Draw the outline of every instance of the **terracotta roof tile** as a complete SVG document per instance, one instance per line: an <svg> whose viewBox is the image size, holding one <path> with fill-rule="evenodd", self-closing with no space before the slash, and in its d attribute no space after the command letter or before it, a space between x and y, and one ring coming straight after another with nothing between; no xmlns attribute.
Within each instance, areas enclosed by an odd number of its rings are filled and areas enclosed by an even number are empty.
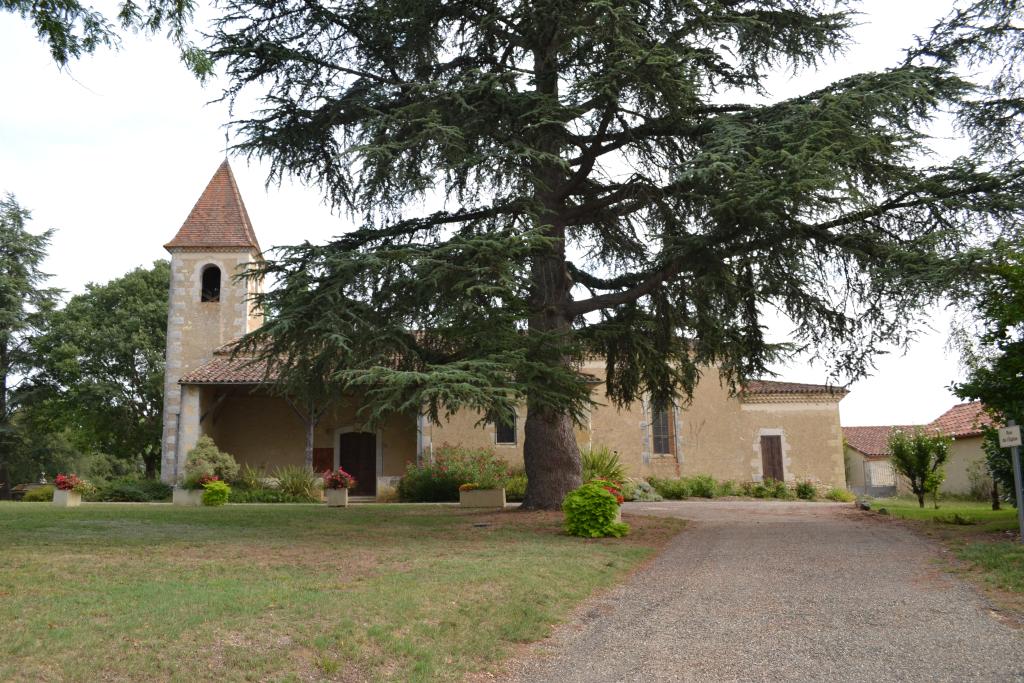
<svg viewBox="0 0 1024 683"><path fill-rule="evenodd" d="M896 430L913 431L922 425L885 425L883 426L868 426L842 427L844 437L848 445L867 456L874 457L889 456L888 440L892 431Z"/></svg>
<svg viewBox="0 0 1024 683"><path fill-rule="evenodd" d="M751 380L744 386L742 393L747 394L817 394L846 396L849 392L845 388L826 385L801 383L767 380Z"/></svg>
<svg viewBox="0 0 1024 683"><path fill-rule="evenodd" d="M259 250L259 245L228 161L225 159L215 173L178 232L171 241L164 245L166 249L195 247L208 248L249 248Z"/></svg>
<svg viewBox="0 0 1024 683"><path fill-rule="evenodd" d="M975 401L954 406L936 419L929 426L953 438L963 438L981 435L982 427L994 424L989 415L984 412L984 407L981 402Z"/></svg>
<svg viewBox="0 0 1024 683"><path fill-rule="evenodd" d="M182 384L259 384L264 381L266 372L266 364L249 358L219 356L184 375L178 382Z"/></svg>

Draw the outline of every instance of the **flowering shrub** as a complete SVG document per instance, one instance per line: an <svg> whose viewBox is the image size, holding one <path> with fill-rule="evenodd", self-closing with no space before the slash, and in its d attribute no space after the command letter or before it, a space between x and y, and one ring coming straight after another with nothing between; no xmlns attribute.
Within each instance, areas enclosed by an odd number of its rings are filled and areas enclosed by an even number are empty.
<svg viewBox="0 0 1024 683"><path fill-rule="evenodd" d="M399 498L405 502L434 502L457 501L459 497L459 488L462 484L473 483L479 488L502 488L509 476L509 465L489 449L468 449L445 444L434 451L433 461L420 465L410 464L398 485Z"/></svg>
<svg viewBox="0 0 1024 683"><path fill-rule="evenodd" d="M204 492L202 496L202 504L205 506L221 506L227 503L230 493L230 487L226 483L215 478L212 478L203 485Z"/></svg>
<svg viewBox="0 0 1024 683"><path fill-rule="evenodd" d="M606 481L596 480L584 484L566 496L562 506L565 517L565 530L571 535L593 538L610 536L617 537L624 536L629 530L629 526L621 521L617 521L621 495L617 497L613 490L618 491Z"/></svg>
<svg viewBox="0 0 1024 683"><path fill-rule="evenodd" d="M607 479L599 478L592 481L599 484L615 497L618 504L622 505L625 499L621 490L621 486L618 482Z"/></svg>
<svg viewBox="0 0 1024 683"><path fill-rule="evenodd" d="M322 475L325 489L348 489L353 488L357 485L357 481L349 474L339 467L337 471L327 470Z"/></svg>
<svg viewBox="0 0 1024 683"><path fill-rule="evenodd" d="M202 471L198 471L187 475L182 482L182 488L193 490L203 490L208 483L221 481L219 476Z"/></svg>
<svg viewBox="0 0 1024 683"><path fill-rule="evenodd" d="M87 493L93 491L94 487L85 480L81 479L72 473L68 475L62 474L57 474L54 480L54 485L58 490L69 491L73 491L79 493Z"/></svg>

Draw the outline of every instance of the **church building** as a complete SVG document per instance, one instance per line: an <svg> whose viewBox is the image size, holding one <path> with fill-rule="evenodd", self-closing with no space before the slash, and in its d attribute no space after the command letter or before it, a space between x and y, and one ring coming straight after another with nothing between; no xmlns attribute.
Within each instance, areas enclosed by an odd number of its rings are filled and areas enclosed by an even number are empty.
<svg viewBox="0 0 1024 683"><path fill-rule="evenodd" d="M165 246L171 257L161 479L173 484L182 478L186 456L201 435L207 435L240 462L265 470L304 463L305 424L284 400L268 390L260 369L229 354L233 342L262 324L262 315L247 303L256 285L235 279L235 275L263 256L230 166L223 161L176 235ZM654 411L645 400L620 410L609 404L595 407L586 423L576 429L580 447L604 446L616 451L632 477L706 475L742 482L770 478L789 481L809 479L830 486L845 487L839 403L847 391L823 385L752 380L738 396L731 396L710 371L699 385L690 406ZM371 432L358 421L355 401L321 418L315 433L314 468L320 470L342 466L360 482L353 495L375 496L381 487L393 485L409 464L430 458L436 446L446 444L490 448L514 466L522 466L524 409L513 424L477 426L478 414L463 412L438 425L417 414L394 414ZM598 402L603 404L604 363L594 359L580 369L594 378L592 384Z"/></svg>

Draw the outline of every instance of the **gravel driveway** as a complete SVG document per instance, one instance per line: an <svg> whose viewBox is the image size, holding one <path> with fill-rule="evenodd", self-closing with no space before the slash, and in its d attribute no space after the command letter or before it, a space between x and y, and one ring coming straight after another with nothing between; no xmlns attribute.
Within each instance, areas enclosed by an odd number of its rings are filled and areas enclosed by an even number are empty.
<svg viewBox="0 0 1024 683"><path fill-rule="evenodd" d="M994 681L1024 680L1024 634L1001 622L972 587L940 571L938 546L897 525L864 517L846 505L737 501L627 503L628 513L671 515L694 520L657 559L622 586L583 605L573 620L512 664L506 676L518 681L730 681L734 680L953 681L973 680Z"/></svg>

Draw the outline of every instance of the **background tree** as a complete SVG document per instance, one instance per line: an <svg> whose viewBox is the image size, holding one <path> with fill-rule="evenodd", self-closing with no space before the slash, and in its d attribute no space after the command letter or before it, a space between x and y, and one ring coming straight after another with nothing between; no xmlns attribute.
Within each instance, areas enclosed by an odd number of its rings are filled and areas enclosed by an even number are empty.
<svg viewBox="0 0 1024 683"><path fill-rule="evenodd" d="M143 457L147 477L157 477L159 467L164 371L170 271L168 261L156 261L151 268L139 268L104 284L88 284L84 293L72 297L63 309L52 312L46 332L32 341L39 372L33 381L36 391L33 408L38 413L46 413L53 425L71 430L74 443L82 452L111 454L125 460Z"/></svg>
<svg viewBox="0 0 1024 683"><path fill-rule="evenodd" d="M262 90L264 109L238 125L238 150L271 161L271 181L289 174L320 185L331 203L361 218L361 226L324 246L306 244L284 249L257 274L281 283L260 302L279 312L247 342L267 358L327 355L343 360L337 386L365 396L368 417L422 409L434 420L466 407L491 420L508 419L514 404L526 403L524 455L529 482L524 507L555 507L581 477L573 426L593 398L575 370L589 353L605 358L607 398L619 406L646 396L657 406L691 394L703 371L714 367L730 386L766 373L783 349L766 341L761 312L773 307L792 319L797 346L815 348L839 376L858 377L882 344L907 342L919 310L959 283L972 235L1006 228L1021 219L1022 170L1012 153L1019 107L993 104L1008 93L960 77L956 68L986 52L1017 62L992 26L1020 24L1019 2L974 2L972 17L949 16L886 72L858 74L788 100L765 102L767 78L778 69L812 69L843 50L855 17L847 3L801 0L442 2L391 3L231 0L217 26L212 52L232 82L229 98L251 85ZM943 164L930 154L927 124L940 111L951 111L974 144L966 155Z"/></svg>
<svg viewBox="0 0 1024 683"><path fill-rule="evenodd" d="M910 433L897 429L890 435L888 444L891 455L891 463L897 473L906 477L910 484L912 492L917 496L920 508L924 508L924 496L930 492L937 496L937 492L945 477L944 465L948 458L952 438L939 434L929 434L919 428Z"/></svg>
<svg viewBox="0 0 1024 683"><path fill-rule="evenodd" d="M187 34L196 6L195 0L148 0L143 4L126 0L117 5L117 14L114 20L94 9L75 0L62 0L58 2L41 2L33 0L0 0L0 9L15 13L31 22L39 38L47 43L54 61L62 67L86 54L93 54L99 47L120 48L121 32L131 30L155 34L163 28L174 44L180 49L182 61L197 75L204 78L211 73L212 64L204 51L193 44Z"/></svg>
<svg viewBox="0 0 1024 683"><path fill-rule="evenodd" d="M58 290L42 286L49 276L40 270L53 231L47 231L37 235L30 233L26 227L31 216L30 212L19 205L13 195L8 194L0 203L0 499L10 499L11 482L8 465L22 436L12 421L17 405L16 394L22 391L34 368L34 361L29 345L39 333L58 296Z"/></svg>

